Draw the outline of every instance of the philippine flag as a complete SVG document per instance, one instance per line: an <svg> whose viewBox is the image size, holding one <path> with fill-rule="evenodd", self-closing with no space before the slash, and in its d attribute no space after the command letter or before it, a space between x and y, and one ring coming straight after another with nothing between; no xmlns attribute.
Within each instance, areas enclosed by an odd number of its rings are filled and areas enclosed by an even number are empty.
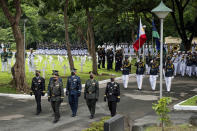
<svg viewBox="0 0 197 131"><path fill-rule="evenodd" d="M146 35L141 22L141 18L140 20L140 24L138 37L134 44L133 43L133 47L135 50L136 51L140 50L138 49L141 48L146 41L147 39ZM140 46L140 47L139 48L139 46Z"/></svg>

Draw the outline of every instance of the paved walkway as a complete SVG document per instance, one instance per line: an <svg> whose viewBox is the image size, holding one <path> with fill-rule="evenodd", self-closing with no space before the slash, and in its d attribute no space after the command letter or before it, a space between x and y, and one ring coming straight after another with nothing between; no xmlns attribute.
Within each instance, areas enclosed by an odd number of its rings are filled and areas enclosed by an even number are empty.
<svg viewBox="0 0 197 131"><path fill-rule="evenodd" d="M67 97L61 107L61 119L57 124L53 124L52 110L48 102L46 97L43 98L42 103L42 108L43 112L38 116L34 115L36 106L34 99L30 98L26 99L22 98L13 98L5 96L0 96L0 131L38 131L36 130L45 131L80 131L88 127L91 122L96 121L105 116L109 116L109 112L107 107L107 103L103 102L103 97L105 84L101 85L99 101L97 104L96 115L94 120L89 120L89 112L85 102L82 95L80 98L79 105L78 116L74 118L70 117L71 113ZM143 119L144 117L148 117L155 120L155 115L152 109L152 103L156 101L159 95L159 91L152 92L150 86L148 78L144 78L143 87L142 91L137 90L136 78L132 75L129 80L129 88L126 90L122 89L122 83L121 86L121 101L118 105L118 112L127 116L132 120L137 120L135 121L141 123L140 119ZM166 93L162 94L165 96L169 96L173 98L173 104L177 103L196 94L195 90L197 83L197 79L191 78L184 78L178 77L173 80L172 90L171 94ZM159 89L159 84L157 84L157 89ZM164 86L165 89L165 83Z"/></svg>

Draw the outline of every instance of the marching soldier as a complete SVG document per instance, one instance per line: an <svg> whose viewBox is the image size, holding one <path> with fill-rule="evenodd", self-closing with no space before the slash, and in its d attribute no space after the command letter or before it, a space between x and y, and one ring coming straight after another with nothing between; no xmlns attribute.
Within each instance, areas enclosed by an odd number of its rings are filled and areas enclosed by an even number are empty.
<svg viewBox="0 0 197 131"><path fill-rule="evenodd" d="M153 59L150 64L150 76L149 80L151 85L152 90L155 91L156 86L156 82L158 75L157 76L159 69L159 67L157 61L156 63L156 59Z"/></svg>
<svg viewBox="0 0 197 131"><path fill-rule="evenodd" d="M102 50L99 44L98 49L98 66L99 70L102 63L103 55L102 57L103 53L102 55Z"/></svg>
<svg viewBox="0 0 197 131"><path fill-rule="evenodd" d="M62 102L63 102L64 96L63 86L63 82L59 80L59 75L58 73L54 73L54 76L52 82L51 80L49 87L50 85L50 89L48 91L48 101L52 103L51 104L54 114L55 117L53 123L57 123L59 121L60 117L59 109Z"/></svg>
<svg viewBox="0 0 197 131"><path fill-rule="evenodd" d="M111 82L108 82L105 90L104 100L106 103L106 99L108 102L108 106L111 113L111 115L112 117L116 115L116 113L117 103L120 102L120 88L118 83L116 82L115 82L114 78L111 78Z"/></svg>
<svg viewBox="0 0 197 131"><path fill-rule="evenodd" d="M144 76L145 69L145 65L143 61L142 62L142 58L141 56L139 61L135 63L136 68L137 67L136 71L136 75L138 88L140 90L142 90L143 74Z"/></svg>
<svg viewBox="0 0 197 131"><path fill-rule="evenodd" d="M180 62L180 68L181 76L184 76L185 75L186 65L186 61L184 55L183 55Z"/></svg>
<svg viewBox="0 0 197 131"><path fill-rule="evenodd" d="M72 69L71 72L71 76L68 77L67 82L66 90L66 94L68 97L69 102L72 112L72 117L75 117L77 114L78 104L78 100L81 94L81 87L82 89L80 77L79 78L76 74L76 69Z"/></svg>
<svg viewBox="0 0 197 131"><path fill-rule="evenodd" d="M187 70L186 68L187 73L191 78L192 75L192 63L193 65L192 59L190 54L187 58L186 62Z"/></svg>
<svg viewBox="0 0 197 131"><path fill-rule="evenodd" d="M10 48L8 50L8 67L10 73L11 71L11 62L13 54Z"/></svg>
<svg viewBox="0 0 197 131"><path fill-rule="evenodd" d="M122 63L123 55L121 49L122 48L118 48L115 55L115 71L120 71L121 67L122 67Z"/></svg>
<svg viewBox="0 0 197 131"><path fill-rule="evenodd" d="M123 63L122 71L122 75L123 85L126 90L128 86L129 75L131 71L131 64L128 59L128 56L125 56L125 61Z"/></svg>
<svg viewBox="0 0 197 131"><path fill-rule="evenodd" d="M8 53L7 54L6 49L7 48L3 47L3 52L1 54L1 58L2 68L2 72L7 71L7 65Z"/></svg>
<svg viewBox="0 0 197 131"><path fill-rule="evenodd" d="M114 54L111 47L110 46L107 52L107 68L108 70L113 69L113 64Z"/></svg>
<svg viewBox="0 0 197 131"><path fill-rule="evenodd" d="M102 49L102 68L105 68L105 58L106 54L105 50L105 46L103 44Z"/></svg>
<svg viewBox="0 0 197 131"><path fill-rule="evenodd" d="M84 99L85 99L89 110L91 115L90 118L91 119L93 119L95 114L96 101L97 103L99 96L99 84L97 80L95 80L93 75L91 72L90 77L90 79L86 81L84 93Z"/></svg>
<svg viewBox="0 0 197 131"><path fill-rule="evenodd" d="M165 80L166 82L167 92L170 92L171 88L171 82L173 77L174 71L174 66L171 60L170 59L172 58L168 57L168 59L166 63L165 70Z"/></svg>
<svg viewBox="0 0 197 131"><path fill-rule="evenodd" d="M31 91L30 93L31 97L33 93L35 95L35 99L37 104L37 110L36 115L38 115L42 112L41 103L41 96L44 96L45 92L45 80L44 78L40 76L40 71L38 70L36 70L35 73L36 76L32 79Z"/></svg>
<svg viewBox="0 0 197 131"><path fill-rule="evenodd" d="M150 62L152 59L149 51L148 56L146 56L146 66L147 74L151 73L150 72Z"/></svg>

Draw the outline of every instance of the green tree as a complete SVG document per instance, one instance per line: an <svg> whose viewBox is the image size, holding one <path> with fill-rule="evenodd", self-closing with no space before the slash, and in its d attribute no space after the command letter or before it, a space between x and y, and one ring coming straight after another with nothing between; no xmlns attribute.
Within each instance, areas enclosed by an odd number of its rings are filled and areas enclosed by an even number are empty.
<svg viewBox="0 0 197 131"><path fill-rule="evenodd" d="M160 117L159 119L161 123L162 129L162 131L164 131L164 124L168 124L170 120L170 116L169 118L168 114L170 111L169 107L167 106L172 102L171 98L167 97L165 97L161 98L159 101L158 99L158 103L153 103L152 107L155 111L158 116Z"/></svg>
<svg viewBox="0 0 197 131"><path fill-rule="evenodd" d="M16 62L12 68L13 82L13 83L18 91L24 91L26 92L28 88L28 86L26 82L25 72L24 68L24 64L20 64L23 63L24 63L25 59L24 58L24 45L23 36L19 27L19 23L21 15L21 4L20 0L16 0L10 1L0 0L0 4L4 14L8 20L12 29L13 35L15 39L16 45L17 54L16 58Z"/></svg>

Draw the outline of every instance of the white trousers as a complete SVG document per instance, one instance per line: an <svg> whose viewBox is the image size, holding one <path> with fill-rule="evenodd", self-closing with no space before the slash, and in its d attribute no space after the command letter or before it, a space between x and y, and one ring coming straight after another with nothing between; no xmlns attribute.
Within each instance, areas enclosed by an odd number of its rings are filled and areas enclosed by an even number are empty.
<svg viewBox="0 0 197 131"><path fill-rule="evenodd" d="M122 79L124 88L127 88L128 86L129 75L122 75Z"/></svg>
<svg viewBox="0 0 197 131"><path fill-rule="evenodd" d="M192 66L187 66L187 73L191 78L192 72Z"/></svg>
<svg viewBox="0 0 197 131"><path fill-rule="evenodd" d="M186 71L185 67L186 67L185 63L181 63L180 66L181 77L182 76L186 75L185 74L185 69Z"/></svg>
<svg viewBox="0 0 197 131"><path fill-rule="evenodd" d="M151 86L152 90L155 90L156 86L157 75L150 75L149 79Z"/></svg>
<svg viewBox="0 0 197 131"><path fill-rule="evenodd" d="M7 71L7 62L2 62L2 72Z"/></svg>
<svg viewBox="0 0 197 131"><path fill-rule="evenodd" d="M8 72L11 72L11 63L12 59L10 58L8 58Z"/></svg>
<svg viewBox="0 0 197 131"><path fill-rule="evenodd" d="M139 89L141 90L142 88L143 76L144 75L136 75L137 82L138 88Z"/></svg>
<svg viewBox="0 0 197 131"><path fill-rule="evenodd" d="M35 61L31 60L29 62L29 72L34 72L35 71L34 66L34 62Z"/></svg>
<svg viewBox="0 0 197 131"><path fill-rule="evenodd" d="M146 63L146 73L149 74L150 74L150 68Z"/></svg>
<svg viewBox="0 0 197 131"><path fill-rule="evenodd" d="M174 63L174 76L176 76L177 72L178 63Z"/></svg>
<svg viewBox="0 0 197 131"><path fill-rule="evenodd" d="M172 77L165 77L166 87L168 92L170 92L171 88L171 85Z"/></svg>

